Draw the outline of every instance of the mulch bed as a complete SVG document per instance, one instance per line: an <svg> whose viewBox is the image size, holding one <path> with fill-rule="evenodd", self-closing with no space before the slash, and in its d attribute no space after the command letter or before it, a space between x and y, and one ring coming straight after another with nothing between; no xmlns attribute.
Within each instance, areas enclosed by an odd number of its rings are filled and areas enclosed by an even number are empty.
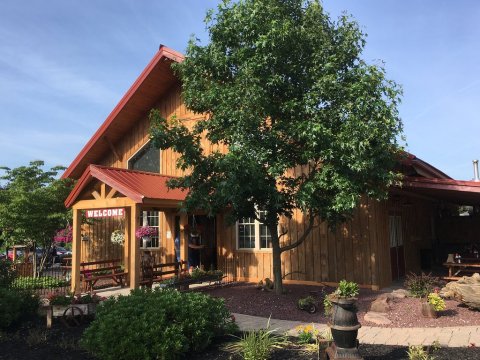
<svg viewBox="0 0 480 360"><path fill-rule="evenodd" d="M323 313L322 301L324 294L331 292L335 289L320 286L298 285L285 285L288 292L284 295L277 295L272 291L264 291L256 289L256 285L241 283L236 285L206 290L212 296L225 298L227 307L232 312L265 317L271 317L277 319L322 323L327 323L328 319ZM436 327L480 325L480 311L473 311L452 300L446 300L447 309L436 319L424 318L421 314L420 300L413 298L397 299L392 303L392 309L386 316L393 322L388 327ZM371 326L379 326L374 324L364 321L364 315L370 308L371 302L379 296L381 292L361 288L357 303L359 320L362 325ZM312 294L319 302L319 310L314 314L310 314L297 308L297 300Z"/></svg>

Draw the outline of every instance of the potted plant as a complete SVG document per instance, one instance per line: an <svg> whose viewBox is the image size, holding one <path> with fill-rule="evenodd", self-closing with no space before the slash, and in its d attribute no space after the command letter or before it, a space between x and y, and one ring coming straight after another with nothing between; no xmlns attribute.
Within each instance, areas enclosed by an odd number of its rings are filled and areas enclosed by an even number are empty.
<svg viewBox="0 0 480 360"><path fill-rule="evenodd" d="M151 236L155 236L158 234L157 229L156 227L144 226L142 226L136 230L135 234L138 239L142 239L143 243L143 247L146 248L151 240Z"/></svg>
<svg viewBox="0 0 480 360"><path fill-rule="evenodd" d="M114 245L115 244L122 246L124 245L125 236L124 231L120 230L116 229L118 230L114 230L111 235L111 241Z"/></svg>
<svg viewBox="0 0 480 360"><path fill-rule="evenodd" d="M424 317L433 318L437 318L439 312L445 310L446 306L445 302L436 291L431 293L427 295L426 301L422 301L422 314Z"/></svg>
<svg viewBox="0 0 480 360"><path fill-rule="evenodd" d="M357 314L357 309L355 305L356 297L359 293L359 286L354 282L349 282L342 280L335 292L329 295L329 299L333 306L333 313L331 321L328 324L331 330L334 343L327 351L329 354L330 358L335 358L362 359L358 351L358 342L357 340L358 330L361 326L358 321Z"/></svg>
<svg viewBox="0 0 480 360"><path fill-rule="evenodd" d="M317 307L315 299L311 296L308 296L304 298L300 298L297 303L298 308L301 310L307 311L311 314L315 313L317 311Z"/></svg>

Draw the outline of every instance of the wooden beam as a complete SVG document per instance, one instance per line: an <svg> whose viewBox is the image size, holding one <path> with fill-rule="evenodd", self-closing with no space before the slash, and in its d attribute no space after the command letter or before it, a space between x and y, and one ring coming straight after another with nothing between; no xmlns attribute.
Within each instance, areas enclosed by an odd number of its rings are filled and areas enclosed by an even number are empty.
<svg viewBox="0 0 480 360"><path fill-rule="evenodd" d="M100 195L102 199L105 199L106 197L106 185L105 183L101 183L100 190Z"/></svg>
<svg viewBox="0 0 480 360"><path fill-rule="evenodd" d="M135 238L131 239L131 220L130 222L131 216L131 208L126 208L126 213L124 217L124 234L125 238L124 245L124 266L125 272L129 272L130 266L130 252L131 247L134 242ZM130 279L128 277L127 281L129 285Z"/></svg>
<svg viewBox="0 0 480 360"><path fill-rule="evenodd" d="M71 207L74 209L94 209L114 207L127 207L131 206L135 203L130 199L126 197L116 197L118 198L105 199L85 200L81 200L76 203Z"/></svg>
<svg viewBox="0 0 480 360"><path fill-rule="evenodd" d="M107 143L110 148L110 149L115 156L117 160L117 161L122 162L122 158L116 150L115 146L113 144L107 136L104 136L104 139Z"/></svg>
<svg viewBox="0 0 480 360"><path fill-rule="evenodd" d="M135 204L130 207L130 216L129 220L130 224L130 264L129 268L130 280L130 288L134 289L139 287L140 279L140 264L141 260L140 255L140 241L135 237L135 233L136 229L140 226L139 222L140 216L140 204Z"/></svg>
<svg viewBox="0 0 480 360"><path fill-rule="evenodd" d="M180 215L180 256L181 260L184 260L188 262L188 236L186 231L185 228L188 223L188 218L187 214L183 213L181 214Z"/></svg>
<svg viewBox="0 0 480 360"><path fill-rule="evenodd" d="M73 209L73 219L72 254L72 259L71 282L71 292L75 294L81 293L80 274L81 245L81 218L82 220L81 210L77 209Z"/></svg>
<svg viewBox="0 0 480 360"><path fill-rule="evenodd" d="M106 199L110 199L114 197L117 192L114 188L111 188L106 197Z"/></svg>
<svg viewBox="0 0 480 360"><path fill-rule="evenodd" d="M101 195L97 192L99 191L94 190L91 194L96 200L100 200L101 199Z"/></svg>

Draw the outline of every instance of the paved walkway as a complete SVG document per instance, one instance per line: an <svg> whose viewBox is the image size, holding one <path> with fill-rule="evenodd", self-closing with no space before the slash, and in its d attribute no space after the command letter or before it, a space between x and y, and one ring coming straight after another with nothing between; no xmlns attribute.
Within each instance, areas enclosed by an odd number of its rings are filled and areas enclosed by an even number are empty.
<svg viewBox="0 0 480 360"><path fill-rule="evenodd" d="M373 344L396 345L431 345L434 341L438 341L442 347L466 347L473 343L477 346L480 346L480 326L451 327L435 328L384 328L378 327L362 326L359 330L359 339L360 343ZM253 316L235 313L234 316L241 330L249 330L265 328L268 321L267 318ZM278 330L280 332L285 332L293 336L297 335L296 326L311 324L297 321L270 319L270 328ZM321 331L327 327L325 324L320 324L314 323L314 326Z"/></svg>

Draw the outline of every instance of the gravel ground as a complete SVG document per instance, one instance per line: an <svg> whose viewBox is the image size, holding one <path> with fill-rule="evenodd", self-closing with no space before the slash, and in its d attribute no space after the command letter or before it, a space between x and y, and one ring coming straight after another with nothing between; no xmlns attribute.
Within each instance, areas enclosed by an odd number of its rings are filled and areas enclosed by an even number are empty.
<svg viewBox="0 0 480 360"><path fill-rule="evenodd" d="M327 318L323 313L322 299L324 294L332 292L334 288L323 288L319 286L295 285L285 285L288 294L279 296L273 292L258 290L251 284L240 284L205 291L213 296L226 298L226 304L230 311L250 315L268 317L278 319L308 322L327 323ZM446 300L447 309L436 319L424 318L421 314L420 300L413 298L404 299L397 299L393 302L391 311L387 315L392 322L388 327L436 327L480 325L480 312L471 310L458 304L458 301ZM378 326L364 321L364 314L369 310L371 302L382 293L380 292L361 288L357 303L359 320L362 325L373 326ZM312 294L319 302L319 311L314 314L310 314L297 308L298 299Z"/></svg>

